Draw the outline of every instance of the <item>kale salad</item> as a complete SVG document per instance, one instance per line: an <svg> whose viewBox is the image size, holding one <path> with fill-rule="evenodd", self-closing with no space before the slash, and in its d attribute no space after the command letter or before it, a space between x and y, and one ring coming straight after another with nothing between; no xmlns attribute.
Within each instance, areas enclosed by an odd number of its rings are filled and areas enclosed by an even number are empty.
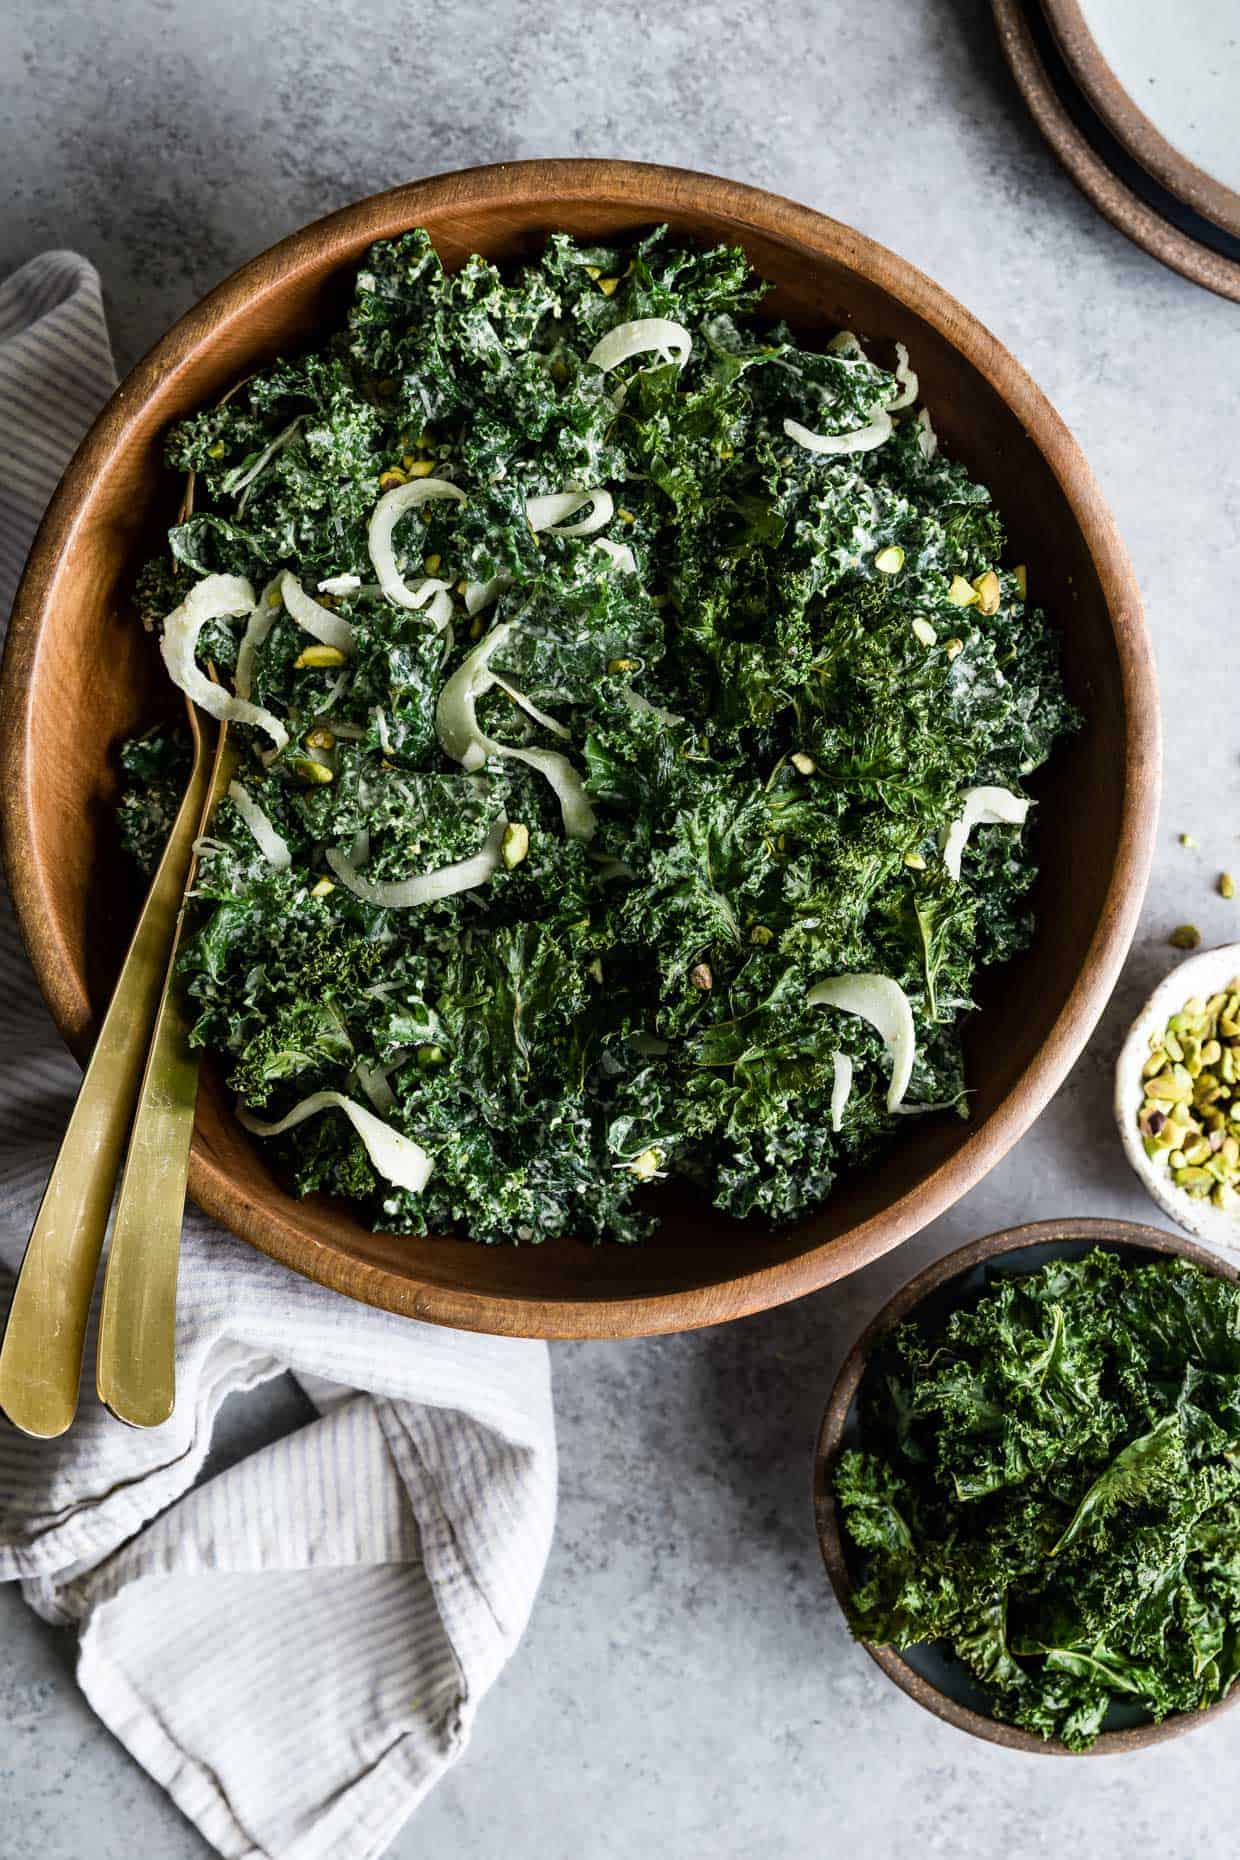
<svg viewBox="0 0 1240 1860"><path fill-rule="evenodd" d="M309 353L274 363L171 432L167 462L192 478L192 505L140 581L140 601L174 682L232 728L244 761L206 836L181 970L198 1043L222 1061L243 1121L269 1141L296 1190L347 1196L376 1228L519 1243L561 1234L631 1242L655 1225L643 1187L668 1175L689 1179L725 1214L788 1223L821 1207L840 1171L875 1164L910 1112L968 1113L959 1034L979 968L1006 960L1030 938L1026 780L1071 725L1052 627L1027 596L987 491L941 452L903 348L879 364L849 330L815 350L759 312L767 288L738 249L688 247L661 229L622 250L552 236L538 261L504 273L477 257L449 276L422 231L374 247L361 269L345 326ZM187 766L183 738L163 729L126 747L122 835L148 869L157 857Z"/></svg>
<svg viewBox="0 0 1240 1860"><path fill-rule="evenodd" d="M899 1647L943 1640L988 1692L995 1715L1080 1751L1092 1745L1114 1704L1155 1719L1209 1705L1228 1694L1240 1673L1240 1287L1180 1258L1134 1265L1100 1247L1080 1258L1054 1260L1033 1273L996 1280L981 1297L936 1321L907 1320L885 1338L862 1383L859 1448L840 1457L834 1488L858 1566L850 1611L855 1633Z"/></svg>

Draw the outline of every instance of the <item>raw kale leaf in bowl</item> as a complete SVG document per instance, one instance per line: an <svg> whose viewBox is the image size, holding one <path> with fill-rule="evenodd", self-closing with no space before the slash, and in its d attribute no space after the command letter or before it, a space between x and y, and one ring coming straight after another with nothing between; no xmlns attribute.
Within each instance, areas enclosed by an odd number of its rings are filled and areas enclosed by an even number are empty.
<svg viewBox="0 0 1240 1860"><path fill-rule="evenodd" d="M882 369L848 331L817 353L757 313L764 288L736 249L686 249L661 232L624 251L552 238L541 260L507 277L479 259L449 277L421 232L375 247L359 277L347 328L313 353L275 365L173 431L169 463L194 475L194 508L142 579L143 602L174 676L200 695L208 658L237 686L229 708L248 760L211 828L183 970L199 1041L223 1057L246 1116L263 1127L299 1118L271 1138L299 1190L348 1195L382 1229L528 1241L560 1233L633 1240L651 1226L633 1198L652 1178L687 1176L726 1213L792 1221L821 1205L840 1169L873 1162L913 1108L966 1109L959 1034L978 968L1014 954L1030 936L1024 782L1069 725L1053 632L1011 567L988 493L939 452L906 357ZM147 857L168 796L148 740L124 814L130 846ZM418 1168L396 1167L378 1128L399 1133Z"/></svg>
<svg viewBox="0 0 1240 1860"><path fill-rule="evenodd" d="M880 1341L861 1381L853 1445L838 1458L833 1481L851 1574L848 1610L855 1634L914 1655L940 1644L979 1688L982 1711L1078 1752L1090 1748L1101 1731L1202 1709L1229 1695L1240 1672L1240 1286L1185 1258L1148 1258L1093 1247L1077 1257L1055 1257L1036 1270L996 1274L981 1293L951 1280ZM942 1676L951 1697L960 1689L955 1673Z"/></svg>

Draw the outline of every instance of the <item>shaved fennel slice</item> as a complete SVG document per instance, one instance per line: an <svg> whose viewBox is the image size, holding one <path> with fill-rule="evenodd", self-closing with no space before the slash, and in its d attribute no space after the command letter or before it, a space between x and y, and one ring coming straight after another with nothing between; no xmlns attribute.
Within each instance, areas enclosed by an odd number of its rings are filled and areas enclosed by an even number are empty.
<svg viewBox="0 0 1240 1860"><path fill-rule="evenodd" d="M317 585L317 592L340 596L358 592L363 586L360 576L351 572L346 572L323 579Z"/></svg>
<svg viewBox="0 0 1240 1860"><path fill-rule="evenodd" d="M368 1098L375 1111L381 1114L389 1112L395 1107L396 1098L382 1068L359 1059L355 1067L358 1082Z"/></svg>
<svg viewBox="0 0 1240 1860"><path fill-rule="evenodd" d="M409 588L397 564L393 543L393 537L397 521L410 509L427 502L448 499L465 503L466 495L459 487L446 480L427 477L396 486L381 497L372 512L368 528L368 548L383 594L395 604L407 608L416 608L420 603L414 590Z"/></svg>
<svg viewBox="0 0 1240 1860"><path fill-rule="evenodd" d="M864 359L864 351L858 338L852 330L846 328L839 331L827 344L827 352L848 360L857 359Z"/></svg>
<svg viewBox="0 0 1240 1860"><path fill-rule="evenodd" d="M897 1111L905 1096L911 1076L915 1053L915 1031L911 1007L904 990L887 976L860 973L827 978L811 987L807 997L808 1006L830 1006L858 1016L871 1024L883 1040L891 1056L892 1074L886 1101L889 1113Z"/></svg>
<svg viewBox="0 0 1240 1860"><path fill-rule="evenodd" d="M436 728L441 746L447 755L470 771L477 770L486 759L485 738L476 719L476 702L490 687L492 679L488 669L489 658L511 637L512 623L504 622L493 628L468 654L441 690L436 707Z"/></svg>
<svg viewBox="0 0 1240 1860"><path fill-rule="evenodd" d="M837 1133L841 1130L845 1111L852 1089L854 1073L854 1062L849 1054L837 1049L833 1054L833 1078L830 1109L832 1130Z"/></svg>
<svg viewBox="0 0 1240 1860"><path fill-rule="evenodd" d="M274 1122L257 1119L240 1104L236 1108L237 1118L244 1128L259 1136L270 1137L281 1134L325 1110L337 1109L344 1113L360 1138L377 1173L390 1183L414 1193L423 1192L433 1170L433 1160L418 1144L379 1119L374 1113L339 1092L325 1091L312 1094L299 1102L286 1116Z"/></svg>
<svg viewBox="0 0 1240 1860"><path fill-rule="evenodd" d="M886 410L890 413L912 406L916 401L919 391L919 378L909 365L909 354L904 344L897 341L896 345L897 363L894 374L901 387L897 395L886 403Z"/></svg>
<svg viewBox="0 0 1240 1860"><path fill-rule="evenodd" d="M227 474L220 487L224 492L238 497L238 515L244 510L249 489L271 461L293 439L304 417L299 415L292 420L268 445L250 467L239 475Z"/></svg>
<svg viewBox="0 0 1240 1860"><path fill-rule="evenodd" d="M517 748L484 738L489 753L521 761L543 774L553 788L560 806L565 833L568 838L588 841L594 834L596 823L594 812L579 774L567 757L557 751L543 748Z"/></svg>
<svg viewBox="0 0 1240 1860"><path fill-rule="evenodd" d="M814 453L830 455L847 455L873 450L890 438L895 428L887 411L880 409L871 424L842 434L817 434L793 419L784 419L783 432L796 443Z"/></svg>
<svg viewBox="0 0 1240 1860"><path fill-rule="evenodd" d="M1029 799L999 786L982 786L967 790L963 798L963 811L943 835L941 848L944 864L953 880L960 881L963 854L974 826L990 824L1023 825L1031 803Z"/></svg>
<svg viewBox="0 0 1240 1860"><path fill-rule="evenodd" d="M568 537L589 535L602 528L610 521L614 513L614 501L610 492L601 488L556 493L528 498L525 505L527 519L535 533L545 532ZM566 520L588 506L592 506L587 516L574 524Z"/></svg>
<svg viewBox="0 0 1240 1860"><path fill-rule="evenodd" d="M643 318L619 324L600 339L587 358L589 364L607 373L635 355L655 351L683 368L692 350L692 338L689 331L680 323L666 318Z"/></svg>
<svg viewBox="0 0 1240 1860"><path fill-rule="evenodd" d="M619 573L637 575L637 563L633 551L629 545L616 543L606 538L598 538L594 544L594 548L605 553Z"/></svg>
<svg viewBox="0 0 1240 1860"><path fill-rule="evenodd" d="M464 599L467 613L472 617L489 605L507 588L511 585L511 576L501 573L486 581L470 581L466 584Z"/></svg>
<svg viewBox="0 0 1240 1860"><path fill-rule="evenodd" d="M280 593L285 607L298 626L322 643L336 648L347 656L352 654L355 642L354 629L347 619L324 606L307 594L298 578L285 570L279 578Z"/></svg>
<svg viewBox="0 0 1240 1860"><path fill-rule="evenodd" d="M549 749L516 747L493 740L482 731L476 717L476 703L497 681L487 662L513 632L512 623L505 622L493 628L463 661L441 691L436 710L436 726L442 750L470 773L482 767L489 756L508 757L538 770L550 782L559 800L566 836L588 840L595 830L595 817L579 774L564 755Z"/></svg>
<svg viewBox="0 0 1240 1860"><path fill-rule="evenodd" d="M923 408L917 419L917 442L923 456L927 462L934 458L938 449L938 439L934 429L928 409Z"/></svg>
<svg viewBox="0 0 1240 1860"><path fill-rule="evenodd" d="M492 673L490 677L494 685L505 692L507 696L543 728L566 741L571 740L571 733L564 725L537 706L529 697L498 674Z"/></svg>
<svg viewBox="0 0 1240 1860"><path fill-rule="evenodd" d="M287 870L291 863L291 854L287 843L271 822L261 807L238 780L232 780L227 792L239 815L251 833L260 850L271 866L277 870Z"/></svg>
<svg viewBox="0 0 1240 1860"><path fill-rule="evenodd" d="M233 677L234 688L238 697L248 700L252 696L253 668L257 653L265 641L282 608L278 576L267 585L250 615L238 648Z"/></svg>
<svg viewBox="0 0 1240 1860"><path fill-rule="evenodd" d="M501 849L506 820L500 819L490 830L480 850L466 859L405 880L383 883L367 880L345 854L331 847L324 855L336 879L348 890L366 902L385 909L410 909L475 888L489 881L501 863Z"/></svg>
<svg viewBox="0 0 1240 1860"><path fill-rule="evenodd" d="M270 736L277 750L284 749L289 739L283 724L270 712L228 692L210 680L196 663L196 646L203 627L212 619L252 614L256 603L250 581L233 575L211 574L199 581L164 621L160 651L171 680L197 705L218 720L260 727Z"/></svg>

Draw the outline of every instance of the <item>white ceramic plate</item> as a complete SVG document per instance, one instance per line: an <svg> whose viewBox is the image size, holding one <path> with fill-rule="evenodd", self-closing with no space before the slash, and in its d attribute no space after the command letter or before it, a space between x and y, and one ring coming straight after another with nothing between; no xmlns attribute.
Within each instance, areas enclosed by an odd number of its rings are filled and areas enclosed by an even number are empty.
<svg viewBox="0 0 1240 1860"><path fill-rule="evenodd" d="M1228 1248L1240 1248L1240 1209L1231 1213L1217 1208L1209 1201L1191 1197L1173 1183L1164 1156L1147 1157L1137 1122L1144 1096L1141 1072L1150 1054L1150 1035L1160 1032L1191 996L1210 997L1240 975L1240 942L1199 952L1177 965L1152 994L1131 1028L1117 1061L1115 1085L1115 1114L1126 1156L1157 1205L1182 1229L1208 1242Z"/></svg>

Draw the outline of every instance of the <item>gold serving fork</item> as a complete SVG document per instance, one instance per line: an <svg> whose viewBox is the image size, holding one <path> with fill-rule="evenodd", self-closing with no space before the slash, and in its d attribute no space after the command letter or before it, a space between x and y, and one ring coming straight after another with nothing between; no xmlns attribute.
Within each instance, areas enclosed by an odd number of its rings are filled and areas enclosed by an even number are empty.
<svg viewBox="0 0 1240 1860"><path fill-rule="evenodd" d="M190 778L92 1053L24 1255L0 1351L0 1408L18 1428L49 1439L66 1431L76 1412L88 1316L121 1156L130 1137L106 1274L99 1329L97 1386L100 1397L120 1419L141 1426L157 1425L173 1411L177 1265L199 1065L191 1049L175 966L186 901L197 867L195 848L236 765L226 726L221 726L213 754L195 707L188 705L194 754Z"/></svg>

